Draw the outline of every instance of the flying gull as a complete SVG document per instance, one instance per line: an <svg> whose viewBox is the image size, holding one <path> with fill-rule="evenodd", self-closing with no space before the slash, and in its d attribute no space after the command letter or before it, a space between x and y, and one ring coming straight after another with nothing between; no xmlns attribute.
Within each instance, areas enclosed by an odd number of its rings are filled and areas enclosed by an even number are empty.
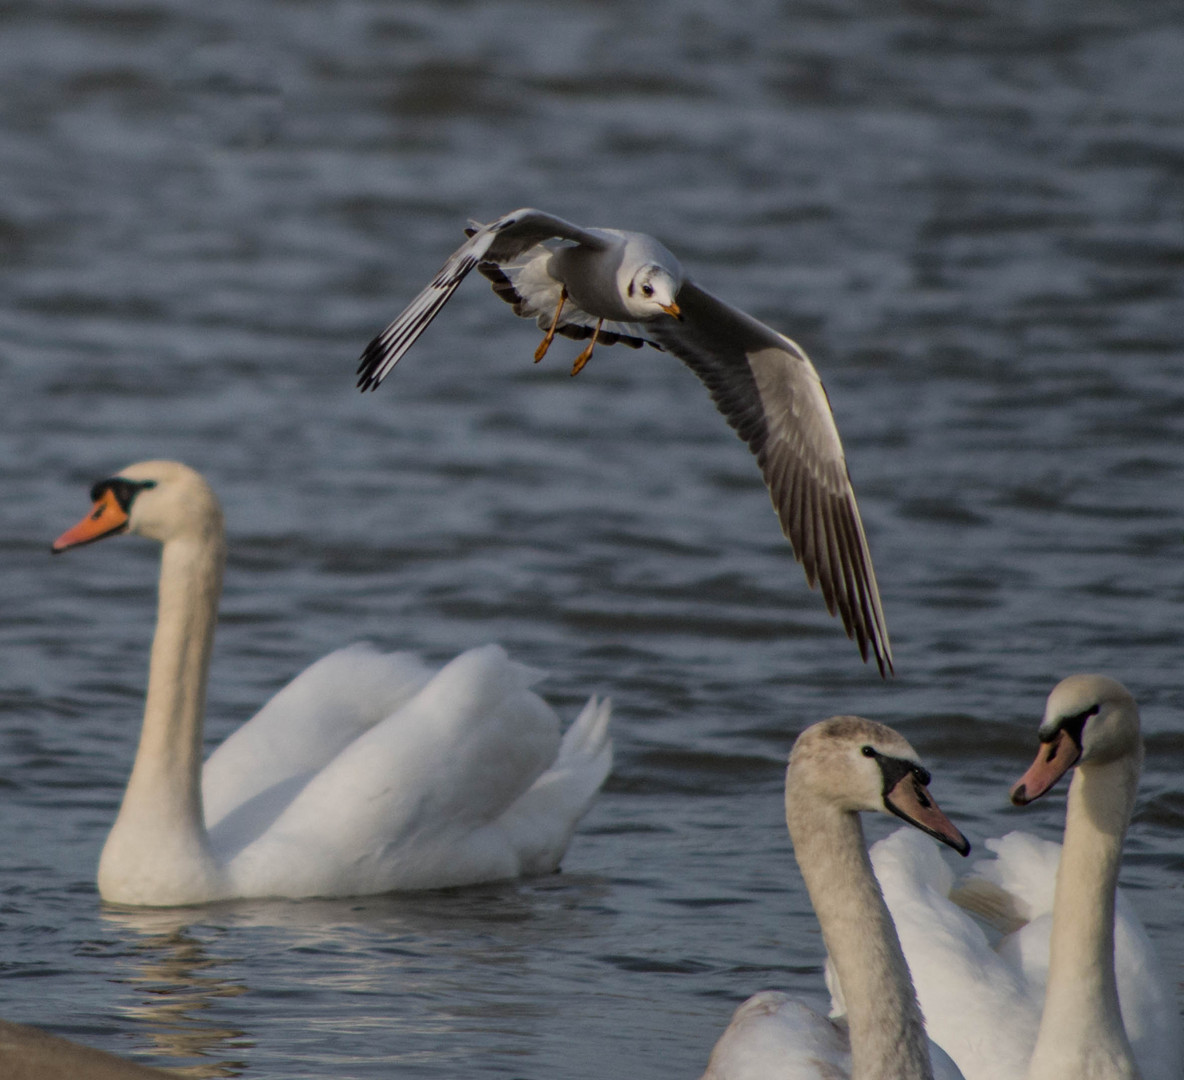
<svg viewBox="0 0 1184 1080"><path fill-rule="evenodd" d="M535 209L520 209L484 225L472 223L467 239L409 306L366 347L358 369L360 389L375 390L444 306L468 273L476 267L519 316L536 319L546 334L534 357L541 361L557 334L588 342L573 364L573 376L587 363L596 344L650 345L679 357L704 382L719 410L755 455L785 533L811 587L819 586L830 614L838 613L865 662L870 650L883 677L893 670L891 648L872 562L829 401L814 366L796 343L745 313L713 297L686 278L675 256L649 235L610 229L585 229Z"/></svg>

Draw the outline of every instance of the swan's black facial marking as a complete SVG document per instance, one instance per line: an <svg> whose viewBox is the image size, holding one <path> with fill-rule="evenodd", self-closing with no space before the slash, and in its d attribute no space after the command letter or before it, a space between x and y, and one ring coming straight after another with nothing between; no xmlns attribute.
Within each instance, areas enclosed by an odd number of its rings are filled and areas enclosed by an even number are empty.
<svg viewBox="0 0 1184 1080"><path fill-rule="evenodd" d="M1072 740L1080 752L1082 748L1084 728L1090 718L1099 714L1100 710L1100 705L1096 703L1078 714L1061 718L1055 725L1046 730L1041 730L1039 734L1040 742L1049 746L1048 756L1047 760L1051 760L1055 752L1054 743L1059 733L1063 732Z"/></svg>
<svg viewBox="0 0 1184 1080"><path fill-rule="evenodd" d="M882 805L885 810L954 849L964 856L970 852L970 844L929 795L930 772L915 761L889 756L878 752L873 746L865 745L861 750L862 754L876 761L882 776Z"/></svg>
<svg viewBox="0 0 1184 1080"><path fill-rule="evenodd" d="M156 480L135 481L122 477L114 477L100 481L93 485L90 494L91 501L97 504L104 494L109 491L125 514L130 512L131 504L140 491L156 487Z"/></svg>
<svg viewBox="0 0 1184 1080"><path fill-rule="evenodd" d="M864 745L860 751L864 756L874 759L880 767L883 782L882 793L885 797L903 778L911 774L923 788L931 783L931 774L923 767L912 761L892 757L882 754L869 745Z"/></svg>

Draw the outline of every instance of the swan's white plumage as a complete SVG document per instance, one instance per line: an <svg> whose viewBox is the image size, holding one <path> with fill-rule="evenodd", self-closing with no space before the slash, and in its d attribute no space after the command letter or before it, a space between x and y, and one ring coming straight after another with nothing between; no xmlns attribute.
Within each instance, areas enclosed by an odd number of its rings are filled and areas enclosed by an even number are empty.
<svg viewBox="0 0 1184 1080"><path fill-rule="evenodd" d="M1073 676L1058 685L1049 698L1038 761L1052 761L1052 739L1062 726L1076 727L1081 756L1070 789L1065 836L1088 854L1073 858L1059 907L1056 900L1063 846L1018 831L985 843L992 856L979 859L960 881L937 849L903 828L871 847L872 863L904 948L931 1037L957 1061L968 1080L1002 1080L1052 1076L1106 1080L1133 1075L1132 1056L1143 1080L1179 1080L1182 1074L1181 1033L1173 986L1163 975L1155 949L1122 892L1114 890L1125 824L1133 804L1142 752L1135 702L1119 683L1096 676ZM1064 920L1065 964L1057 982L1061 1005L1044 1017L1055 912ZM1114 900L1114 946L1110 961L1100 911L1108 893ZM1084 986L1103 986L1112 964L1118 1008L1109 1007L1100 989L1085 997ZM832 999L837 1012L843 1012L841 987L834 986Z"/></svg>
<svg viewBox="0 0 1184 1080"><path fill-rule="evenodd" d="M851 1070L851 1053L847 1032L803 1003L780 991L763 991L749 998L736 1009L729 1025L716 1044L703 1080L762 1080L769 1077L778 1080L817 1080L829 1071L837 1078L849 1077Z"/></svg>
<svg viewBox="0 0 1184 1080"><path fill-rule="evenodd" d="M577 822L607 774L609 761L604 738L573 761L560 763L559 720L553 711L529 688L539 674L510 660L499 646L489 645L460 654L388 717L362 731L319 769L273 787L277 805L266 830L243 845L218 848L218 828L211 830L215 856L224 860L235 895L326 895L440 887L508 878L555 869ZM604 707L592 701L576 723L576 738L608 717ZM530 790L537 783L545 788L577 788L567 803L541 799Z"/></svg>
<svg viewBox="0 0 1184 1080"><path fill-rule="evenodd" d="M763 991L749 998L737 1008L727 1029L714 1048L709 1066L701 1080L844 1080L851 1075L851 1054L848 1033L841 1019L828 1019L805 1004L780 991ZM947 1054L931 1040L929 1046L933 1080L964 1080L963 1075Z"/></svg>
<svg viewBox="0 0 1184 1080"><path fill-rule="evenodd" d="M216 498L200 475L179 463L146 461L95 487L96 509L54 544L58 551L122 531L138 532L163 544L157 624L140 745L119 814L100 859L99 886L104 899L136 905L176 905L239 897L341 896L469 884L554 870L611 767L610 704L592 699L562 739L558 715L531 689L542 674L514 661L496 644L470 649L434 673L408 653L382 654L362 644L339 650L308 668L216 749L203 767L200 760L206 678L224 560L222 517Z"/></svg>
<svg viewBox="0 0 1184 1080"><path fill-rule="evenodd" d="M1048 972L1053 900L1062 845L1017 831L984 842L992 857L979 858L959 880L940 851L912 830L903 827L871 847L871 860L902 942L931 1037L958 1061L969 1080L1025 1076L1038 1030ZM1170 981L1164 978L1155 948L1121 889L1116 905L1115 964L1123 1022L1145 1080L1179 1080L1182 1062L1178 1015ZM831 1003L837 1015L843 1012L841 990L835 986ZM984 918L985 929L969 911ZM990 931L1009 930L1001 937Z"/></svg>
<svg viewBox="0 0 1184 1080"><path fill-rule="evenodd" d="M930 1037L959 1063L968 1080L977 1080L988 1075L1013 1080L1024 1077L1038 1029L1042 997L995 952L984 930L949 898L956 877L936 847L904 827L871 846L872 863L908 961ZM832 978L832 1011L844 1012L841 990Z"/></svg>
<svg viewBox="0 0 1184 1080"><path fill-rule="evenodd" d="M338 650L319 659L276 693L252 719L230 733L212 752L202 768L202 792L207 828L227 834L219 843L234 847L230 833L253 837L284 802L280 793L285 782L304 782L365 731L392 714L425 685L433 673L420 659L409 653L382 653L370 645L358 644Z"/></svg>

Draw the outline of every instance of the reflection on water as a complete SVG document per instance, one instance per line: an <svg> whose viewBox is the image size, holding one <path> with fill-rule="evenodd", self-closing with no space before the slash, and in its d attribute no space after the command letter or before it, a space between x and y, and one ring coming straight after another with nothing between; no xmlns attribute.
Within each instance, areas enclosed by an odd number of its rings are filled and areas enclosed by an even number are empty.
<svg viewBox="0 0 1184 1080"><path fill-rule="evenodd" d="M391 1068L417 1061L466 1058L473 1044L514 1057L517 1044L533 1042L562 1016L562 1007L524 991L547 971L545 956L593 933L595 920L604 918L612 891L606 880L588 875L556 874L539 879L425 893L336 900L254 900L158 911L102 907L102 922L120 939L104 954L116 968L110 981L124 988L118 1012L134 1020L139 1053L154 1063L196 1077L240 1076L249 1071L258 1031L280 1032L290 1059L323 1062L328 1044L351 1056L379 1034ZM241 959L235 945L250 940L254 956Z"/></svg>
<svg viewBox="0 0 1184 1080"><path fill-rule="evenodd" d="M188 932L197 911L143 911L104 908L103 919L137 935L111 981L135 988L139 1002L121 1005L121 1011L136 1021L136 1030L148 1038L152 1052L169 1058L169 1068L183 1075L201 1078L240 1076L247 1066L241 1052L254 1044L242 1030L211 1022L203 1014L217 1001L238 997L249 991L245 983L227 971L239 965L236 960L211 956L202 942Z"/></svg>

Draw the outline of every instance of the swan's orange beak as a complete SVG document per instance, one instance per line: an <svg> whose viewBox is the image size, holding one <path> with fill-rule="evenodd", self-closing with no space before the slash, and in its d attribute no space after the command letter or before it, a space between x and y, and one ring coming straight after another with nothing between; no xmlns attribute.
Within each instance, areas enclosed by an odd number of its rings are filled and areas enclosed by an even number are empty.
<svg viewBox="0 0 1184 1080"><path fill-rule="evenodd" d="M920 782L916 775L910 772L901 778L884 796L884 801L889 810L906 821L953 848L965 857L972 846L941 810L929 793L928 788Z"/></svg>
<svg viewBox="0 0 1184 1080"><path fill-rule="evenodd" d="M1068 731L1061 729L1050 742L1042 743L1035 761L1011 789L1010 797L1013 804L1020 806L1026 805L1044 794L1077 762L1081 755L1081 747Z"/></svg>
<svg viewBox="0 0 1184 1080"><path fill-rule="evenodd" d="M128 515L119 504L113 492L108 487L97 499L90 513L77 524L59 536L52 545L52 552L56 554L71 548L96 541L125 529L128 521Z"/></svg>
<svg viewBox="0 0 1184 1080"><path fill-rule="evenodd" d="M667 305L661 305L662 309L668 314L675 318L681 318L681 310L677 304L673 301Z"/></svg>

